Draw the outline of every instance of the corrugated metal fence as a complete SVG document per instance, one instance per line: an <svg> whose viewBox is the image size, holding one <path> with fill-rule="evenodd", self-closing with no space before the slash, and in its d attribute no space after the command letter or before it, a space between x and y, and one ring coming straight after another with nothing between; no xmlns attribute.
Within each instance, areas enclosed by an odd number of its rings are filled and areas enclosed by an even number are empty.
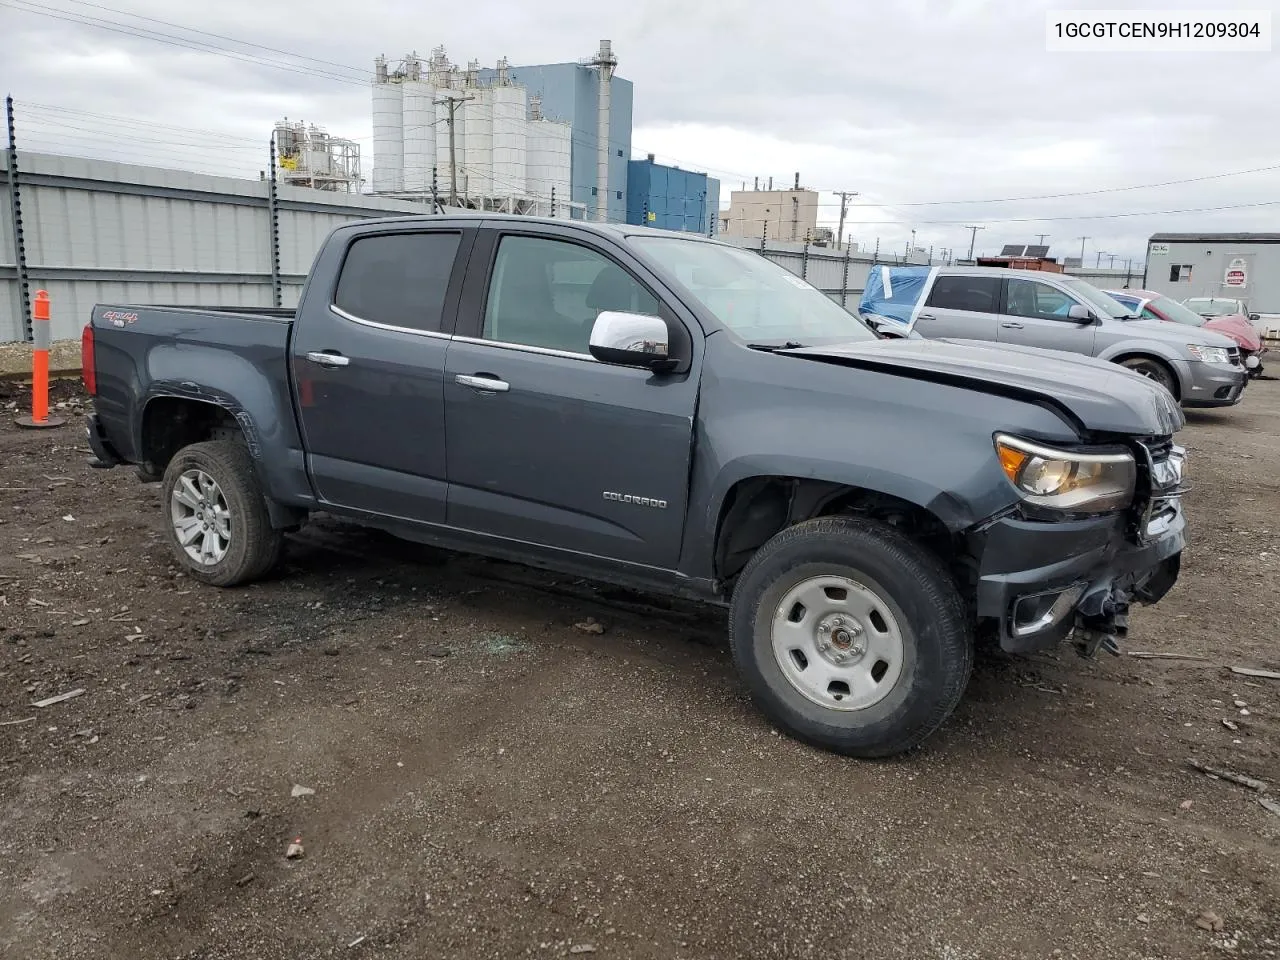
<svg viewBox="0 0 1280 960"><path fill-rule="evenodd" d="M25 254L31 289L46 288L51 294L53 339L77 338L95 302L112 302L225 306L273 306L272 236L268 183L96 160L19 152L19 181ZM278 192L279 279L283 306L294 306L312 261L326 235L337 225L357 219L429 210L427 204L280 186ZM855 310L874 257L801 243L720 237L726 241L762 253L851 310ZM13 232L7 222L0 231L0 342L28 339L18 280ZM11 206L7 151L0 151L0 219L8 220ZM1124 271L1087 271L1087 279L1099 286L1123 286Z"/></svg>
<svg viewBox="0 0 1280 960"><path fill-rule="evenodd" d="M267 182L218 177L103 161L19 152L19 181L25 255L31 288L50 291L54 339L77 337L95 302L261 306L272 306L271 223ZM428 210L426 206L410 202L289 187L278 186L279 272L283 305L293 306L321 240L336 226L357 219ZM26 323L20 303L13 232L10 223L11 198L6 151L0 151L0 261L0 341L26 340Z"/></svg>

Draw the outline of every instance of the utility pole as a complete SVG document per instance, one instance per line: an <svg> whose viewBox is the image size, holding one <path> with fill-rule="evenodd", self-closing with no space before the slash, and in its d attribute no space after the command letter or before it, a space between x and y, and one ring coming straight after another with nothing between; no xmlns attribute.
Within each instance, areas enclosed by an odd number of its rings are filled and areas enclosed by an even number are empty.
<svg viewBox="0 0 1280 960"><path fill-rule="evenodd" d="M448 105L448 111L449 149L450 171L450 204L454 207L458 207L457 182L456 147L455 132L457 107L462 103L476 98L472 93L460 96L447 96L441 99L433 101L435 105Z"/></svg>
<svg viewBox="0 0 1280 960"><path fill-rule="evenodd" d="M1040 245L1044 245L1044 240L1050 235L1046 234L1038 234L1038 242Z"/></svg>
<svg viewBox="0 0 1280 960"><path fill-rule="evenodd" d="M986 228L982 226L965 225L964 229L969 229L971 232L971 240L967 259L971 261L973 258L975 240L977 231Z"/></svg>
<svg viewBox="0 0 1280 960"><path fill-rule="evenodd" d="M843 191L838 194L841 200L841 205L839 219L839 224L837 234L837 249L841 249L843 242L843 230L845 222L849 197L858 195L858 192L851 192Z"/></svg>
<svg viewBox="0 0 1280 960"><path fill-rule="evenodd" d="M1083 261L1085 250L1085 243L1090 237L1086 236L1078 238L1081 242L1081 264L1083 267Z"/></svg>

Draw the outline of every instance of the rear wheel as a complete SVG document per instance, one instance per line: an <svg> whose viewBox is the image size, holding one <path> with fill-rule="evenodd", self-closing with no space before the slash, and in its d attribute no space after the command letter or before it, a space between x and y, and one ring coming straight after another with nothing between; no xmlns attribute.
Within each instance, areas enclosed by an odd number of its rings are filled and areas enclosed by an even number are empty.
<svg viewBox="0 0 1280 960"><path fill-rule="evenodd" d="M1171 393L1176 399L1177 395L1176 385L1172 374L1164 364L1154 359L1138 357L1121 360L1122 365L1158 383Z"/></svg>
<svg viewBox="0 0 1280 960"><path fill-rule="evenodd" d="M918 746L946 720L960 700L972 667L973 643L961 597L946 569L933 554L887 525L855 518L831 517L809 521L784 530L759 549L740 576L731 602L730 633L735 660L756 703L779 726L802 740L855 757L883 757L901 753Z"/></svg>
<svg viewBox="0 0 1280 960"><path fill-rule="evenodd" d="M271 526L265 498L246 447L237 441L209 441L190 445L178 451L166 468L162 484L166 536L178 561L190 576L208 584L225 587L247 582L263 575L278 561L283 541L282 533Z"/></svg>

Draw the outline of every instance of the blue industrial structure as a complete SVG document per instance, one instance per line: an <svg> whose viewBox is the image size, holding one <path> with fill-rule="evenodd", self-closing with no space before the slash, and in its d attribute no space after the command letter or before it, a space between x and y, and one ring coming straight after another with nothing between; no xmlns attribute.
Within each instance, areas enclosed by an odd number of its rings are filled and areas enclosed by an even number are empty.
<svg viewBox="0 0 1280 960"><path fill-rule="evenodd" d="M629 161L626 221L631 224L651 226L655 228L715 235L715 215L719 207L720 182L702 173L656 164L651 153L646 159Z"/></svg>
<svg viewBox="0 0 1280 960"><path fill-rule="evenodd" d="M509 67L510 81L525 86L530 97L539 96L541 117L569 123L572 128L571 159L571 201L586 205L585 219L594 219L597 206L598 160L599 72L589 66L576 63L553 64ZM633 110L633 84L614 75L610 81L609 138L609 176L608 221L624 222L627 216L628 166L631 150ZM490 82L496 75L496 69L483 69L478 73L482 82ZM584 216L575 209L574 217Z"/></svg>

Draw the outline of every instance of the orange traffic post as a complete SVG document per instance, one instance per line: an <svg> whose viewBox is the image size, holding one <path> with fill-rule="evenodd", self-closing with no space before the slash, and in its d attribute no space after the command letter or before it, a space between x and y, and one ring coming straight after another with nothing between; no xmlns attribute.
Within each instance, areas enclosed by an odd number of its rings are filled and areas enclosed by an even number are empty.
<svg viewBox="0 0 1280 960"><path fill-rule="evenodd" d="M31 428L49 428L64 425L65 419L49 416L49 351L51 343L50 318L50 299L46 290L38 290L35 295L32 314L33 327L32 416L16 419L17 426Z"/></svg>

